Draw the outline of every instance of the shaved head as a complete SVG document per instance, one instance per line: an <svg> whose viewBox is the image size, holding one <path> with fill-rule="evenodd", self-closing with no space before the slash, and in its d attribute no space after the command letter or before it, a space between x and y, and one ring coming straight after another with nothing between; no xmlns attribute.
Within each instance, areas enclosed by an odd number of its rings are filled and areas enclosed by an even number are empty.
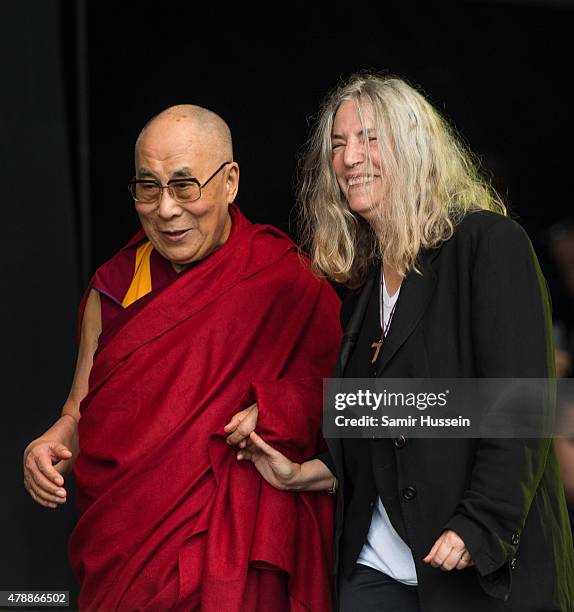
<svg viewBox="0 0 574 612"><path fill-rule="evenodd" d="M141 131L136 141L135 148L135 155L137 160L139 149L148 132L157 132L165 129L168 125L172 128L180 124L183 129L191 128L199 136L204 144L214 151L220 152L223 160L233 160L233 152L231 132L226 122L214 112L199 106L188 104L183 104L170 107L150 119Z"/></svg>
<svg viewBox="0 0 574 612"><path fill-rule="evenodd" d="M157 201L136 200L136 209L144 230L155 250L179 272L195 262L205 258L225 243L230 233L232 224L229 208L237 193L239 180L239 166L233 159L231 133L226 123L216 114L202 107L190 105L178 105L167 109L151 119L141 131L135 146L136 180L144 184L154 183L162 188ZM189 192L195 182L197 197L188 201L180 199L177 194Z"/></svg>

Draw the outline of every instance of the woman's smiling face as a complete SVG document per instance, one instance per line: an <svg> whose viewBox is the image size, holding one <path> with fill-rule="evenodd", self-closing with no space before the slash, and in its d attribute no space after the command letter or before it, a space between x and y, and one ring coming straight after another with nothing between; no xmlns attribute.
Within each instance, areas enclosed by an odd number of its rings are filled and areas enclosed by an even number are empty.
<svg viewBox="0 0 574 612"><path fill-rule="evenodd" d="M368 221L375 207L381 203L383 196L382 168L377 140L378 131L375 127L371 114L367 108L363 110L364 127L361 121L355 101L347 100L342 103L335 114L331 136L333 169L340 188L347 200L350 210L362 216Z"/></svg>

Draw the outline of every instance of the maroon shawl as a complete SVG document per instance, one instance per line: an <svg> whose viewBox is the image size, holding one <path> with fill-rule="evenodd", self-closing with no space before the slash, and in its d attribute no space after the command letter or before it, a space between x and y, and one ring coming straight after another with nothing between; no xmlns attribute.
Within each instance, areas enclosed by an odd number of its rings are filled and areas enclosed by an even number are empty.
<svg viewBox="0 0 574 612"><path fill-rule="evenodd" d="M340 340L337 297L329 285L313 276L291 242L275 228L251 224L233 207L233 231L224 246L171 283L138 301L117 316L101 341L91 370L89 393L82 403L79 429L80 453L74 465L80 518L70 540L70 556L74 570L81 581L80 607L91 610L195 610L224 612L329 610L333 518L331 500L327 494L278 492L262 480L251 463L237 463L234 451L226 444L223 428L233 414L257 400L259 407L258 432L296 461L311 457L323 447L320 432L322 405L321 378L331 374Z"/></svg>

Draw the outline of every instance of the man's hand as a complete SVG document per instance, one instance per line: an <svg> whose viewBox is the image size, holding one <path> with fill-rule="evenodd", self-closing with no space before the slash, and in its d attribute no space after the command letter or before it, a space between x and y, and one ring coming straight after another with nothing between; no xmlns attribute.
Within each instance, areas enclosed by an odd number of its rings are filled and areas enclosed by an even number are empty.
<svg viewBox="0 0 574 612"><path fill-rule="evenodd" d="M463 540L452 530L445 530L436 541L428 554L422 561L426 563L430 563L432 567L439 568L444 571L450 571L455 568L460 570L474 565L469 552L466 548Z"/></svg>
<svg viewBox="0 0 574 612"><path fill-rule="evenodd" d="M72 386L68 398L64 404L60 418L40 437L31 442L24 451L24 486L36 502L46 507L55 508L66 501L68 492L63 488L64 480L63 475L69 471L78 452L78 423L81 417L79 405L88 392L90 374L101 331L101 307L99 293L91 288L85 307L81 328L80 344Z"/></svg>
<svg viewBox="0 0 574 612"><path fill-rule="evenodd" d="M50 508L55 508L59 505L65 503L67 498L67 491L63 488L64 480L62 475L68 471L73 453L61 442L38 439L30 444L24 452L24 486L34 500L41 505Z"/></svg>
<svg viewBox="0 0 574 612"><path fill-rule="evenodd" d="M235 414L230 421L224 428L224 431L229 434L226 440L229 445L234 446L239 446L239 448L245 448L250 435L256 428L258 416L258 407L256 402L247 408Z"/></svg>
<svg viewBox="0 0 574 612"><path fill-rule="evenodd" d="M278 451L273 448L254 432L252 432L249 437L247 446L237 453L237 459L240 461L245 459L251 461L264 479L274 487L280 490L298 490L298 479L301 474L301 465L291 461Z"/></svg>

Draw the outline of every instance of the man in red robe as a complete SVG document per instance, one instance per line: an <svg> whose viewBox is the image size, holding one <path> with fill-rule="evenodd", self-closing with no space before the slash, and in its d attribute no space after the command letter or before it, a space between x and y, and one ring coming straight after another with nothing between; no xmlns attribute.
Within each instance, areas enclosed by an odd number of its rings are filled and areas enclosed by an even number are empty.
<svg viewBox="0 0 574 612"><path fill-rule="evenodd" d="M237 463L231 443L237 443L255 427L298 462L321 450L322 378L330 375L339 345L338 299L327 283L315 277L291 241L274 227L251 224L234 204L240 171L233 159L230 131L221 118L206 109L188 105L169 108L147 124L136 142L136 179L129 185L143 229L94 275L80 308L80 345L74 382L60 419L42 436L27 446L24 458L26 488L37 502L53 509L66 500L64 477L73 462L76 477L79 520L70 540L70 559L81 582L80 607L87 610L326 611L330 609L332 506L328 495L313 492L292 496L269 487L250 464Z"/></svg>

